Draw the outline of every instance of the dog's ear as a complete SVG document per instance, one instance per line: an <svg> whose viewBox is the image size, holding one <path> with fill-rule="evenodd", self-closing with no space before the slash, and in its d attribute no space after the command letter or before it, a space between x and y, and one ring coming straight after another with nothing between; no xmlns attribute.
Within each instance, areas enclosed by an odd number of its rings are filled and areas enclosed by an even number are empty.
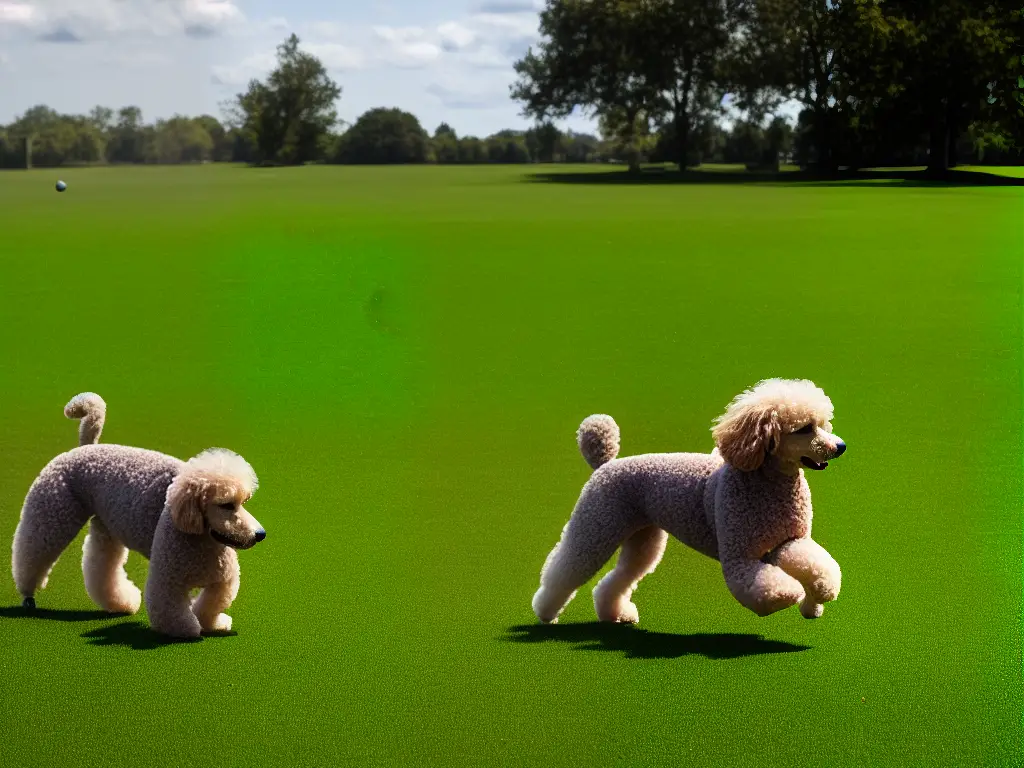
<svg viewBox="0 0 1024 768"><path fill-rule="evenodd" d="M193 473L186 470L177 476L168 488L167 495L167 503L169 507L172 521L176 528L183 533L195 535L201 534L205 531L204 510L207 493L207 485L202 478Z"/></svg>
<svg viewBox="0 0 1024 768"><path fill-rule="evenodd" d="M781 420L777 411L769 404L745 404L739 407L730 408L720 419L713 432L714 439L722 458L729 464L742 471L752 471L761 467L767 457L775 452L780 444L782 435Z"/></svg>

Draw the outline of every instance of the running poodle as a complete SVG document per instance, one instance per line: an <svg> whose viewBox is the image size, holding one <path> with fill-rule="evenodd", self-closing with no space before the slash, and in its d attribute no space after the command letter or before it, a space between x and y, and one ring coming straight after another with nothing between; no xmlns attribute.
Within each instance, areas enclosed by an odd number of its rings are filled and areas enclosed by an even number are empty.
<svg viewBox="0 0 1024 768"><path fill-rule="evenodd" d="M541 622L554 622L582 585L591 579L621 544L618 562L592 590L596 612L600 621L637 623L639 614L631 598L640 580L654 571L663 554L669 534L706 556L720 561L728 589L741 604L761 617L798 604L804 618L819 618L824 604L838 597L841 577L839 565L811 536L811 497L803 468L819 471L845 452L846 444L832 432L833 405L824 392L808 380L768 379L735 398L713 428L716 449L710 454L681 453L640 455L616 460L620 444L619 428L609 415L594 415L583 421L576 436L583 457L596 470L587 482L559 541L547 558L532 605Z"/></svg>
<svg viewBox="0 0 1024 768"><path fill-rule="evenodd" d="M247 549L266 538L265 529L243 508L258 486L257 477L245 459L225 449L208 449L186 462L164 454L132 447L98 444L107 406L96 393L82 393L65 406L65 416L80 419L79 447L55 457L41 472L29 490L13 540L12 573L26 609L35 609L34 594L45 587L55 561L88 521L91 527L84 543L82 566L86 591L97 605L110 613L137 613L143 595L123 570L130 549L151 561L144 592L151 628L171 637L194 638L205 632L231 630L231 617L223 613L235 599L239 588L238 549ZM202 588L196 600L190 597L191 589Z"/></svg>

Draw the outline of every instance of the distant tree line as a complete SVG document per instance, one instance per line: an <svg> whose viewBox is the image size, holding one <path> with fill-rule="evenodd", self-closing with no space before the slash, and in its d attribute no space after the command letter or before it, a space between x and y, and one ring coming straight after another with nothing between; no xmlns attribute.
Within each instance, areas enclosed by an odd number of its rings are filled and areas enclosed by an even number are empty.
<svg viewBox="0 0 1024 768"><path fill-rule="evenodd" d="M144 124L140 108L129 106L116 111L98 106L87 115L63 115L44 105L31 108L8 126L0 127L0 168L51 167L109 164L179 164L213 162L263 163L259 149L244 133L210 115L172 118ZM526 130L502 130L488 137L461 136L446 122L429 134L414 115L397 109L376 108L364 113L345 133L325 133L307 162L358 164L495 164L624 162L625 152L617 139L559 129L548 123ZM728 130L712 122L702 128L694 146L703 162L756 165L767 155L796 159L793 127L780 118L765 129L748 122L738 122ZM673 152L669 135L653 134L644 149L644 158L652 162L671 162ZM30 158L26 158L26 137L31 137Z"/></svg>
<svg viewBox="0 0 1024 768"><path fill-rule="evenodd" d="M438 163L443 164L510 163L665 162L688 166L712 162L776 169L782 161L826 170L873 165L927 165L938 173L957 163L1024 165L1024 60L1021 31L1024 10L993 0L981 8L967 0L570 0L549 0L541 18L542 43L517 63L512 95L537 124L526 131L505 130L484 138L460 136L445 122L430 135L415 116L396 108L372 108L347 127L340 122L335 108L342 91L316 57L301 50L295 34L279 46L277 66L264 81L254 80L224 107L224 116L175 117L146 124L138 107L95 108L87 115L64 115L37 105L0 130L0 167L51 167L71 164L240 162L257 165ZM581 108L598 119L599 136L557 130L552 121ZM795 126L778 115L779 105L794 98L804 106ZM724 97L731 97L742 118L723 128Z"/></svg>

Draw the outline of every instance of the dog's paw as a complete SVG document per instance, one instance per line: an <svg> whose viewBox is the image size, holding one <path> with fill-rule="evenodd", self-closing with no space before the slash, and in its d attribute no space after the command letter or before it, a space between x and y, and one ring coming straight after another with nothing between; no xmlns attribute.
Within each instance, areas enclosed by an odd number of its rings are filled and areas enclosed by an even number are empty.
<svg viewBox="0 0 1024 768"><path fill-rule="evenodd" d="M612 606L600 606L597 612L599 621L614 623L636 624L640 621L637 607L633 602L625 601Z"/></svg>
<svg viewBox="0 0 1024 768"><path fill-rule="evenodd" d="M210 626L203 628L208 632L230 632L232 625L232 619L228 614L221 613L216 616Z"/></svg>
<svg viewBox="0 0 1024 768"><path fill-rule="evenodd" d="M130 582L121 586L117 592L106 603L103 607L106 612L114 614L127 614L134 615L139 611L142 601L142 594L140 589Z"/></svg>
<svg viewBox="0 0 1024 768"><path fill-rule="evenodd" d="M820 618L823 614L825 606L808 598L802 601L799 608L801 614L804 618L811 619Z"/></svg>

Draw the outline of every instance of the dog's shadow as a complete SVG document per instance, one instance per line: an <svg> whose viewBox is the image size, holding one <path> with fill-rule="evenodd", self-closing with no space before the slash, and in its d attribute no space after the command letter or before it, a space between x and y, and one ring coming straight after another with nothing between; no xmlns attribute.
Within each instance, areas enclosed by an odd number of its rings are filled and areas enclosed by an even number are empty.
<svg viewBox="0 0 1024 768"><path fill-rule="evenodd" d="M123 621L104 625L82 633L81 637L93 646L127 648L135 650L152 650L167 646L197 643L203 640L237 636L237 631L204 633L201 638L185 639L170 638L156 633L146 625L137 621ZM29 611L19 605L12 607L0 607L0 618L11 618L49 620L65 622L90 622L125 618L130 614L113 614L98 610L68 610L36 608Z"/></svg>
<svg viewBox="0 0 1024 768"><path fill-rule="evenodd" d="M153 650L161 647L199 643L207 639L237 636L237 632L231 631L204 634L201 638L177 639L158 634L141 622L130 621L106 625L84 633L80 635L87 640L90 645L99 646L129 648L135 650Z"/></svg>
<svg viewBox="0 0 1024 768"><path fill-rule="evenodd" d="M673 659L685 656L699 655L712 660L723 660L762 655L799 652L809 650L810 646L792 644L783 641L767 640L761 635L728 633L675 634L651 631L626 624L591 622L572 624L530 624L510 627L506 641L518 643L533 643L554 642L570 644L577 650L590 651L619 652L629 659Z"/></svg>
<svg viewBox="0 0 1024 768"><path fill-rule="evenodd" d="M0 618L16 619L21 618L48 620L64 622L85 622L116 618L119 614L110 614L100 610L67 610L40 608L28 610L21 606L5 606L0 608Z"/></svg>

